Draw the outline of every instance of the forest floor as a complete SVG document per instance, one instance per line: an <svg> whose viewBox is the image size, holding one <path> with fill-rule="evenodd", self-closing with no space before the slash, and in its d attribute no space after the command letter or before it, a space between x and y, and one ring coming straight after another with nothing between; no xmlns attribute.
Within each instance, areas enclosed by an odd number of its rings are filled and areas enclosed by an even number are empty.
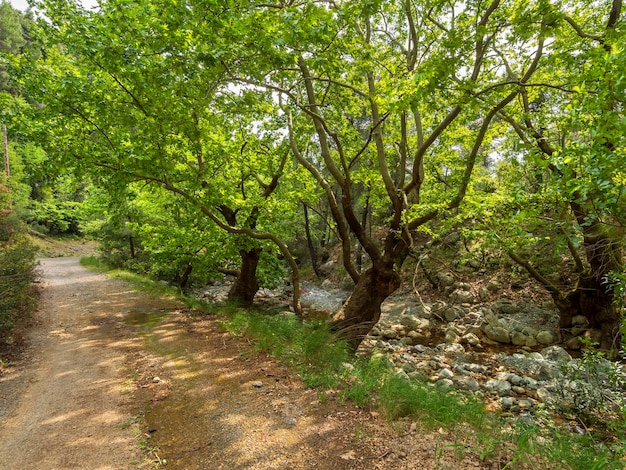
<svg viewBox="0 0 626 470"><path fill-rule="evenodd" d="M41 259L41 303L18 354L0 370L0 468L7 470L48 469L123 469L160 467L180 469L454 469L500 468L498 463L481 461L465 435L423 430L417 422L389 423L379 414L341 402L336 395L305 388L294 371L265 356L254 353L245 338L234 338L220 327L220 318L189 311L169 300L156 298L132 290L127 284L81 268L77 257Z"/></svg>

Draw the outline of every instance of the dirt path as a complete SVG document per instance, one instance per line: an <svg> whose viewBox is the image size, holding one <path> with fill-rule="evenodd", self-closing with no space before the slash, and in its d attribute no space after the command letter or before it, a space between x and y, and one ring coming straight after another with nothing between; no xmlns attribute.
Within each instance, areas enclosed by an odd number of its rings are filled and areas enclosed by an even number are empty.
<svg viewBox="0 0 626 470"><path fill-rule="evenodd" d="M163 300L149 298L129 289L127 285L80 268L76 257L42 260L44 283L42 302L23 360L10 367L0 379L0 469L120 469L159 466L181 469L383 469L485 468L473 452L463 448L458 437L439 433L423 433L410 422L393 431L380 415L342 403L335 394L305 389L294 372L252 351L247 341L225 334L217 318L196 315Z"/></svg>
<svg viewBox="0 0 626 470"><path fill-rule="evenodd" d="M0 429L0 469L127 469L133 462L139 462L145 457L137 445L137 435L125 425L129 419L130 402L123 374L126 350L133 347L133 341L120 332L120 321L129 309L159 308L162 302L147 299L133 292L123 283L108 280L102 275L92 273L80 267L77 258L42 259L43 289L40 309L35 318L36 325L28 337L29 348L21 361L14 365L0 380L0 400L2 425Z"/></svg>

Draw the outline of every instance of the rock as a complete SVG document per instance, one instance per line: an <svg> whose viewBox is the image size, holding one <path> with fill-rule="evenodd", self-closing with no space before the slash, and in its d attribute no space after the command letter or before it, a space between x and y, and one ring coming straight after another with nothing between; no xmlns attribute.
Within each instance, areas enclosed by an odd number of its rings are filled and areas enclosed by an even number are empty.
<svg viewBox="0 0 626 470"><path fill-rule="evenodd" d="M553 394L550 388L546 386L542 386L544 387L540 387L537 391L537 396L539 400L545 403L549 403L552 399L553 398Z"/></svg>
<svg viewBox="0 0 626 470"><path fill-rule="evenodd" d="M283 424L288 427L294 427L297 422L296 418L292 417L284 417L283 420Z"/></svg>
<svg viewBox="0 0 626 470"><path fill-rule="evenodd" d="M543 330L538 333L537 334L536 339L539 344L548 345L554 343L556 340L555 336L552 331L548 330Z"/></svg>
<svg viewBox="0 0 626 470"><path fill-rule="evenodd" d="M419 312L419 317L424 319L428 320L432 319L432 312L430 307L426 307L428 308L425 308Z"/></svg>
<svg viewBox="0 0 626 470"><path fill-rule="evenodd" d="M554 345L543 349L540 353L544 359L555 362L568 362L572 360L572 357L562 347Z"/></svg>
<svg viewBox="0 0 626 470"><path fill-rule="evenodd" d="M480 385L477 380L471 377L465 376L455 376L454 380L456 387L462 390L466 390L468 391L475 392L480 389Z"/></svg>
<svg viewBox="0 0 626 470"><path fill-rule="evenodd" d="M524 346L531 348L537 346L538 343L537 342L534 336L527 336L525 345Z"/></svg>
<svg viewBox="0 0 626 470"><path fill-rule="evenodd" d="M452 322L456 320L458 315L457 311L453 308L448 308L443 312L443 316L446 322Z"/></svg>
<svg viewBox="0 0 626 470"><path fill-rule="evenodd" d="M524 333L518 331L514 331L511 335L511 340L512 344L519 346L525 346L528 339L528 335L527 337Z"/></svg>
<svg viewBox="0 0 626 470"><path fill-rule="evenodd" d="M509 300L498 300L492 304L492 308L496 313L507 315L511 315L519 312L520 310L519 306L515 303Z"/></svg>
<svg viewBox="0 0 626 470"><path fill-rule="evenodd" d="M574 350L578 350L582 349L583 345L583 344L582 340L578 337L574 337L569 339L566 343L566 347L569 349Z"/></svg>
<svg viewBox="0 0 626 470"><path fill-rule="evenodd" d="M498 371L496 375L496 379L502 381L510 381L509 378L515 374L512 374L512 373L504 371Z"/></svg>
<svg viewBox="0 0 626 470"><path fill-rule="evenodd" d="M384 338L391 339L396 339L400 336L396 330L390 328L386 328L382 330L381 334Z"/></svg>
<svg viewBox="0 0 626 470"><path fill-rule="evenodd" d="M425 342L428 338L427 336L416 331L409 331L407 335L407 337L411 339L412 341L413 346L417 343L421 343Z"/></svg>
<svg viewBox="0 0 626 470"><path fill-rule="evenodd" d="M265 384L261 381L254 381L253 383L252 381L252 386L256 388L262 388L264 385Z"/></svg>
<svg viewBox="0 0 626 470"><path fill-rule="evenodd" d="M510 409L515 403L515 399L511 397L502 397L500 400L500 404L503 409Z"/></svg>
<svg viewBox="0 0 626 470"><path fill-rule="evenodd" d="M449 369L448 368L444 368L439 371L439 378L444 379L449 379L453 377L454 377L454 373Z"/></svg>
<svg viewBox="0 0 626 470"><path fill-rule="evenodd" d="M454 383L452 380L448 379L441 379L436 381L436 386L445 389L450 389L454 388Z"/></svg>
<svg viewBox="0 0 626 470"><path fill-rule="evenodd" d="M535 379L526 376L522 378L522 385L529 389L534 390L535 390L539 387L539 383Z"/></svg>
<svg viewBox="0 0 626 470"><path fill-rule="evenodd" d="M413 315L404 315L399 318L399 323L405 327L409 329L416 330L422 328L422 322L423 320Z"/></svg>
<svg viewBox="0 0 626 470"><path fill-rule="evenodd" d="M533 405L532 401L528 399L520 399L518 403L520 409L525 411L531 409Z"/></svg>
<svg viewBox="0 0 626 470"><path fill-rule="evenodd" d="M546 362L548 361L544 361L540 363L539 362L538 366L535 370L534 375L538 380L542 380L544 381L553 379L562 376L560 368L556 363Z"/></svg>
<svg viewBox="0 0 626 470"><path fill-rule="evenodd" d="M536 337L537 333L537 330L529 326L524 326L526 327L522 328L521 332L530 337Z"/></svg>
<svg viewBox="0 0 626 470"><path fill-rule="evenodd" d="M427 351L428 349L426 346L422 345L416 345L412 347L412 352L419 354L421 354Z"/></svg>
<svg viewBox="0 0 626 470"><path fill-rule="evenodd" d="M329 275L331 272L336 263L336 261L332 260L330 260L320 266L319 268L321 273L325 275Z"/></svg>
<svg viewBox="0 0 626 470"><path fill-rule="evenodd" d="M468 333L462 336L462 341L472 346L479 346L480 344L480 339L473 333Z"/></svg>
<svg viewBox="0 0 626 470"><path fill-rule="evenodd" d="M160 377L156 376L154 378L153 376L152 382L155 383L159 383L163 380Z"/></svg>
<svg viewBox="0 0 626 470"><path fill-rule="evenodd" d="M444 272L440 272L438 273L437 274L437 280L439 281L439 285L442 287L449 287L455 284L455 278L451 274Z"/></svg>
<svg viewBox="0 0 626 470"><path fill-rule="evenodd" d="M597 329L593 329L588 331L588 336L592 343L600 343L602 336L602 331Z"/></svg>
<svg viewBox="0 0 626 470"><path fill-rule="evenodd" d="M400 378L407 380L407 381L411 379L403 369L400 368L396 370L396 374L395 375Z"/></svg>
<svg viewBox="0 0 626 470"><path fill-rule="evenodd" d="M455 289L450 296L450 301L457 303L471 303L475 302L474 295L470 292L465 290L459 289Z"/></svg>
<svg viewBox="0 0 626 470"><path fill-rule="evenodd" d="M491 294L488 288L484 287L480 287L479 292L479 297L480 301L485 302L486 302L490 299L491 295Z"/></svg>
<svg viewBox="0 0 626 470"><path fill-rule="evenodd" d="M448 329L445 334L445 339L444 339L446 343L456 343L459 341L459 337L456 331L452 329Z"/></svg>
<svg viewBox="0 0 626 470"><path fill-rule="evenodd" d="M504 380L490 379L485 384L485 389L490 392L495 393L500 396L506 396L510 395L511 391L511 385L508 381Z"/></svg>
<svg viewBox="0 0 626 470"><path fill-rule="evenodd" d="M489 291L493 292L498 291L501 289L501 284L497 281L498 280L492 279L488 281L486 287Z"/></svg>
<svg viewBox="0 0 626 470"><path fill-rule="evenodd" d="M579 327L585 327L587 324L587 319L582 315L577 315L573 317L572 316L571 324L572 322L572 326Z"/></svg>
<svg viewBox="0 0 626 470"><path fill-rule="evenodd" d="M470 364L465 364L464 367L465 369L471 372L478 373L484 373L487 369L486 367L480 364L468 363Z"/></svg>
<svg viewBox="0 0 626 470"><path fill-rule="evenodd" d="M452 246L459 242L461 240L461 236L460 232L456 231L454 231L442 238L442 242L446 245L448 246Z"/></svg>
<svg viewBox="0 0 626 470"><path fill-rule="evenodd" d="M443 352L446 357L460 357L464 356L465 352L465 350L462 345L458 344L459 343L456 343L452 344L446 344L443 348Z"/></svg>
<svg viewBox="0 0 626 470"><path fill-rule="evenodd" d="M467 261L467 265L476 270L479 270L482 266L482 265L481 261L473 258L472 258Z"/></svg>
<svg viewBox="0 0 626 470"><path fill-rule="evenodd" d="M509 333L506 329L500 326L493 326L489 324L486 324L483 329L483 331L488 338L492 340L497 342L506 344L511 342L510 338Z"/></svg>

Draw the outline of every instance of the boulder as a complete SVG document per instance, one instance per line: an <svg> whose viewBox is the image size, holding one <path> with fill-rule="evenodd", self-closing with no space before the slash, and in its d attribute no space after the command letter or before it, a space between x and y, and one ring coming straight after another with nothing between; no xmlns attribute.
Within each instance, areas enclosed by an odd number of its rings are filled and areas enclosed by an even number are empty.
<svg viewBox="0 0 626 470"><path fill-rule="evenodd" d="M408 329L412 330L416 330L421 328L421 324L422 320L417 317L413 315L402 315L399 319L399 323Z"/></svg>
<svg viewBox="0 0 626 470"><path fill-rule="evenodd" d="M490 392L496 394L500 396L507 396L511 394L511 385L508 381L504 380L490 379L485 384L485 389Z"/></svg>
<svg viewBox="0 0 626 470"><path fill-rule="evenodd" d="M446 343L456 343L460 340L459 336L455 330L453 329L448 329L445 334L445 339L444 339Z"/></svg>
<svg viewBox="0 0 626 470"><path fill-rule="evenodd" d="M554 345L544 348L540 353L544 359L555 362L568 362L572 360L572 358L566 350L559 346Z"/></svg>
<svg viewBox="0 0 626 470"><path fill-rule="evenodd" d="M475 298L473 294L468 291L460 289L455 289L450 296L450 300L456 303L471 303L475 302Z"/></svg>
<svg viewBox="0 0 626 470"><path fill-rule="evenodd" d="M527 337L524 333L518 331L514 331L511 335L511 340L512 344L519 346L525 346L528 339L528 335Z"/></svg>
<svg viewBox="0 0 626 470"><path fill-rule="evenodd" d="M455 277L450 274L446 272L440 272L436 275L440 286L445 288L454 285L455 281Z"/></svg>
<svg viewBox="0 0 626 470"><path fill-rule="evenodd" d="M518 305L512 301L508 300L498 300L492 304L492 309L497 313L506 315L510 315L518 313L520 309Z"/></svg>
<svg viewBox="0 0 626 470"><path fill-rule="evenodd" d="M488 281L486 287L489 291L494 292L501 290L501 285L497 280L493 279L492 279Z"/></svg>
<svg viewBox="0 0 626 470"><path fill-rule="evenodd" d="M468 391L475 392L480 389L480 385L477 380L471 377L465 376L455 376L453 380L457 388Z"/></svg>
<svg viewBox="0 0 626 470"><path fill-rule="evenodd" d="M548 330L543 330L539 332L538 332L536 336L536 339L539 344L548 345L552 344L556 341L556 337L554 333L552 331Z"/></svg>
<svg viewBox="0 0 626 470"><path fill-rule="evenodd" d="M462 340L463 342L472 346L479 346L480 344L480 339L473 333L468 333L462 336Z"/></svg>
<svg viewBox="0 0 626 470"><path fill-rule="evenodd" d="M443 313L444 318L447 322L451 322L455 321L458 317L458 312L456 309L452 308L447 308Z"/></svg>
<svg viewBox="0 0 626 470"><path fill-rule="evenodd" d="M499 342L500 343L507 344L511 342L509 331L504 328L500 326L492 326L491 324L487 324L483 327L483 331L486 336L493 341Z"/></svg>
<svg viewBox="0 0 626 470"><path fill-rule="evenodd" d="M396 339L400 336L396 330L389 328L385 328L385 329L381 331L381 335L385 338L390 339Z"/></svg>

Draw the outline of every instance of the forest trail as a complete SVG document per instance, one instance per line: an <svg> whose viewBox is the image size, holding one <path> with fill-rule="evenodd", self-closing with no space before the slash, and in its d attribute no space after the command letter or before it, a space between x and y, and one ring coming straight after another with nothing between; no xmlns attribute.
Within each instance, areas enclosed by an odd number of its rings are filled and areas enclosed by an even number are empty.
<svg viewBox="0 0 626 470"><path fill-rule="evenodd" d="M129 416L129 396L123 373L127 349L135 347L133 340L116 331L123 313L130 308L156 308L157 302L135 293L122 282L108 280L105 276L91 272L79 266L79 257L41 259L43 289L40 306L27 339L28 347L22 361L9 368L8 373L0 378L0 443L0 468L7 470L46 469L122 469L144 457L137 444L137 436L124 426Z"/></svg>
<svg viewBox="0 0 626 470"><path fill-rule="evenodd" d="M246 339L232 337L220 327L218 318L181 309L168 300L151 298L129 288L127 284L81 268L76 257L41 260L43 286L41 303L22 360L11 365L0 378L0 467L4 470L51 469L127 469L159 467L189 469L426 469L443 465L447 468L485 468L472 451L459 452L459 438L448 434L423 432L407 423L393 431L378 413L362 410L341 401L335 393L305 388L295 373L267 357L254 353Z"/></svg>

